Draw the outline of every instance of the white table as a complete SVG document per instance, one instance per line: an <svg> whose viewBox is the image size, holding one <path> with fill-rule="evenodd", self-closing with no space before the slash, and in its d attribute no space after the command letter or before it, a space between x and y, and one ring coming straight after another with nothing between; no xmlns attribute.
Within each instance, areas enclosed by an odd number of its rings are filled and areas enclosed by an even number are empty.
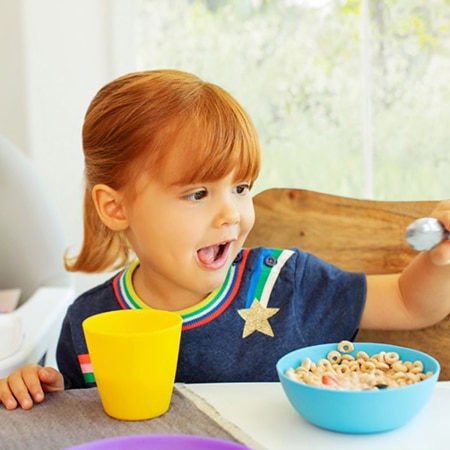
<svg viewBox="0 0 450 450"><path fill-rule="evenodd" d="M307 422L297 414L286 398L280 383L193 384L185 385L187 389L202 398L218 412L220 416L235 425L252 439L255 443L254 447L271 450L304 449L354 449L363 450L398 449L450 449L450 382L439 382L429 402L413 420L401 428L385 433L365 435L342 434L321 429Z"/></svg>

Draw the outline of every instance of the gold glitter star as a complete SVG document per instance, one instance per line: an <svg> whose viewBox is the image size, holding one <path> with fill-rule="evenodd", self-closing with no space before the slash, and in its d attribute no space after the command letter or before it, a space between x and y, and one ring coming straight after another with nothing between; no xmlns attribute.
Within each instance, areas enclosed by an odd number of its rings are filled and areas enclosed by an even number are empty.
<svg viewBox="0 0 450 450"><path fill-rule="evenodd" d="M244 338L256 331L260 332L273 337L274 335L273 331L269 323L268 319L274 315L279 311L279 308L266 308L262 306L258 300L254 299L250 307L251 308L247 308L238 310L239 315L245 320L245 325L243 331L242 337Z"/></svg>

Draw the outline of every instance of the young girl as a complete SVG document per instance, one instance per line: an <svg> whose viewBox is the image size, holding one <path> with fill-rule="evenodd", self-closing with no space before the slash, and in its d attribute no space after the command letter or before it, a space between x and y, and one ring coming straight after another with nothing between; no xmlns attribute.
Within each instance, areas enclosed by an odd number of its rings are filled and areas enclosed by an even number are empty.
<svg viewBox="0 0 450 450"><path fill-rule="evenodd" d="M401 275L368 276L344 271L298 249L242 248L254 221L251 188L258 174L260 163L259 144L253 124L241 106L226 91L191 74L173 70L156 70L129 74L112 81L98 92L87 111L83 131L86 185L84 205L84 241L78 257L66 260L67 269L75 271L96 272L126 266L112 279L80 296L68 310L60 336L57 357L60 372L32 364L24 366L0 381L0 400L7 409L27 408L43 400L46 391L95 386L81 324L86 317L105 311L130 308L156 308L178 312L184 320L176 382L277 381L275 362L285 353L303 346L353 338L359 327L400 329L424 327L444 318L450 311L450 241L417 256ZM450 202L442 202L432 214L450 228Z"/></svg>

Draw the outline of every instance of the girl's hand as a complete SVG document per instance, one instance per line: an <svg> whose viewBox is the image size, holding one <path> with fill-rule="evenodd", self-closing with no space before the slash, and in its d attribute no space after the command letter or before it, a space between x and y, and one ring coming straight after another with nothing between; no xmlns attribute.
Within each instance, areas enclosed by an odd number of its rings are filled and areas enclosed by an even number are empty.
<svg viewBox="0 0 450 450"><path fill-rule="evenodd" d="M6 378L0 379L0 402L9 410L15 409L19 406L26 410L31 409L34 402L40 403L44 398L44 393L58 391L64 389L64 381L61 373L54 368L50 367L43 367L36 364L28 364L15 370Z"/></svg>
<svg viewBox="0 0 450 450"><path fill-rule="evenodd" d="M432 250L430 250L430 257L433 263L438 266L450 265L450 239L446 239ZM446 200L439 203L430 215L436 218L443 224L447 231L450 231L450 200Z"/></svg>

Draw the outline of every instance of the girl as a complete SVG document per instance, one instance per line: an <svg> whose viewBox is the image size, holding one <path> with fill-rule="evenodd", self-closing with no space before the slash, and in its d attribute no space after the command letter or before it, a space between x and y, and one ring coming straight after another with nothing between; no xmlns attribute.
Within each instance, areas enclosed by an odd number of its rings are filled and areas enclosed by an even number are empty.
<svg viewBox="0 0 450 450"><path fill-rule="evenodd" d="M450 312L450 241L417 256L402 274L375 276L346 272L298 249L242 248L255 220L250 191L260 168L260 152L255 128L245 111L226 91L191 74L173 70L156 70L129 74L110 82L95 96L87 112L83 129L86 187L84 206L84 241L77 258L66 258L67 270L97 272L113 268L125 268L107 282L81 295L68 310L61 333L57 355L59 370L27 364L0 381L0 400L9 410L20 406L27 409L44 398L44 393L57 390L95 386L81 324L86 317L100 312L124 308L156 308L178 312L184 320L176 382L277 381L275 362L286 353L301 346L352 339L359 327L400 329L424 327L440 320ZM442 202L432 214L450 228L450 202Z"/></svg>

